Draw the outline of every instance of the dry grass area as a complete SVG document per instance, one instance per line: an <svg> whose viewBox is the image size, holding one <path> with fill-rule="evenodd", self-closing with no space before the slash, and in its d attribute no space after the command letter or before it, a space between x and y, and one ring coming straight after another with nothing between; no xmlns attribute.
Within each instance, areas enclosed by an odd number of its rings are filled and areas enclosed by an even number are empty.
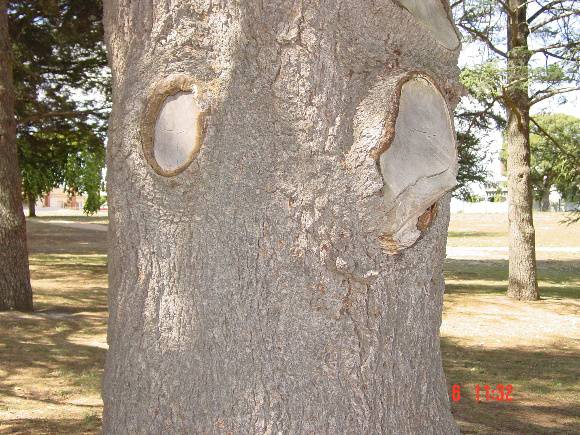
<svg viewBox="0 0 580 435"><path fill-rule="evenodd" d="M453 412L464 433L580 433L580 254L554 251L539 254L540 282L543 300L533 303L517 303L503 296L507 277L507 261L501 257L449 258L446 263L447 289L442 336L443 359L449 383L462 385L462 400L453 404ZM0 313L0 330L5 331L0 338L0 434L90 434L99 432L101 411L100 384L106 347L106 238L103 232L62 226L62 220L78 223L107 223L106 218L73 218L68 216L33 219L28 223L32 273L36 310L34 314ZM507 246L507 221L499 215L466 215L452 216L449 245L457 247L480 247ZM537 217L538 246L580 247L580 226L568 227L559 224L562 215L542 214ZM513 384L513 402L474 402L474 385Z"/></svg>
<svg viewBox="0 0 580 435"><path fill-rule="evenodd" d="M508 221L506 214L481 214L459 213L453 215L450 223L449 232L450 246L478 246L483 247L508 246ZM536 245L544 247L580 247L580 224L568 225L564 222L566 214L562 213L546 212L544 213L536 213L534 217L534 224L536 232Z"/></svg>
<svg viewBox="0 0 580 435"><path fill-rule="evenodd" d="M31 273L35 299L35 311L32 315L14 312L0 313L0 330L4 332L0 340L0 433L45 434L80 434L99 433L102 404L100 396L100 385L105 354L107 310L106 301L107 280L106 273L106 238L102 232L81 230L45 223L41 220L30 220L28 225Z"/></svg>
<svg viewBox="0 0 580 435"><path fill-rule="evenodd" d="M500 254L489 252L489 256L447 258L446 266L447 292L445 298L444 319L441 331L444 363L449 385L458 384L462 386L462 399L452 404L454 414L464 433L506 433L513 434L580 433L580 254L565 248L580 248L580 224L569 226L562 224L562 214L538 213L535 219L538 247L562 249L538 250L538 269L541 300L533 303L516 302L504 296L508 272L507 253ZM502 215L489 215L459 214L451 217L449 247L480 247L507 246L507 218ZM475 402L475 384L486 385L513 384L513 402Z"/></svg>

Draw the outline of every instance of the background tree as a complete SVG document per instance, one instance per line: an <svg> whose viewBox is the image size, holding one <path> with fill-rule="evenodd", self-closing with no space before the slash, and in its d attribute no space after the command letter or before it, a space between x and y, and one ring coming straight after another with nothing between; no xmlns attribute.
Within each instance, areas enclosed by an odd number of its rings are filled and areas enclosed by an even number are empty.
<svg viewBox="0 0 580 435"><path fill-rule="evenodd" d="M531 167L532 173L531 177L535 198L540 204L543 210L548 210L549 204L549 195L553 188L558 192L564 201L574 203L580 203L580 119L564 114L546 114L536 116L532 124L530 137L531 147Z"/></svg>
<svg viewBox="0 0 580 435"><path fill-rule="evenodd" d="M537 283L535 253L535 240L533 224L530 155L530 108L540 102L578 89L579 48L578 35L578 1L554 0L458 0L453 4L457 24L471 40L480 42L483 48L484 60L478 69L483 71L496 69L497 74L491 82L500 86L492 86L487 97L489 109L493 108L494 103L500 103L506 111L507 119L505 134L508 150L508 190L510 235L509 246L509 278L508 295L519 300L535 300L539 298Z"/></svg>
<svg viewBox="0 0 580 435"><path fill-rule="evenodd" d="M467 92L455 111L455 121L457 133L459 165L458 178L458 188L454 191L455 196L468 201L472 194L470 183L476 183L486 184L489 176L488 166L490 161L489 147L491 142L490 132L505 128L505 119L498 110L494 99L489 96L494 95L499 86L496 68L491 64L487 64L482 68L472 69L468 67L463 68L460 75L460 79Z"/></svg>
<svg viewBox="0 0 580 435"><path fill-rule="evenodd" d="M550 205L549 196L552 191L558 191L563 201L577 204L579 200L580 172L580 149L578 145L580 138L580 120L572 116L561 114L542 114L534 117L531 128L530 140L531 146L531 180L534 198L541 209L547 211ZM501 154L501 160L505 163L507 159L506 143L504 143Z"/></svg>
<svg viewBox="0 0 580 435"><path fill-rule="evenodd" d="M24 194L28 201L30 213L34 215L34 204L38 198L61 184L70 194L89 194L84 206L86 212L96 212L100 206L101 174L104 163L105 122L108 112L110 78L107 70L102 27L102 5L101 1L67 0L21 0L9 2L9 16L14 55L14 72L16 87L16 114L18 122L17 140L20 154Z"/></svg>
<svg viewBox="0 0 580 435"><path fill-rule="evenodd" d="M22 207L21 187L16 142L16 130L14 114L14 91L13 87L11 45L8 29L8 23L6 11L7 6L5 0L0 0L0 310L15 310L31 311L33 306L28 263L25 222Z"/></svg>
<svg viewBox="0 0 580 435"><path fill-rule="evenodd" d="M489 172L487 168L487 164L489 160L488 147L481 137L472 132L459 131L457 133L458 161L459 165L457 179L458 184L453 193L453 197L468 201L473 199L472 183L478 183L484 184L489 176Z"/></svg>

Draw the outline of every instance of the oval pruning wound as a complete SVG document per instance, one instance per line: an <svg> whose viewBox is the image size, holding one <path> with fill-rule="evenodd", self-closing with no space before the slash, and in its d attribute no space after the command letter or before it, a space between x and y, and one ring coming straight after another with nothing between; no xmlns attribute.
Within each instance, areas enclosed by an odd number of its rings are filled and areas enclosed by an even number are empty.
<svg viewBox="0 0 580 435"><path fill-rule="evenodd" d="M179 92L166 98L162 104L155 122L153 144L153 156L160 169L168 175L175 174L186 168L193 159L201 145L201 119L202 112L197 102L194 92Z"/></svg>
<svg viewBox="0 0 580 435"><path fill-rule="evenodd" d="M447 12L441 0L397 0L399 4L412 14L423 24L428 27L435 38L446 48L453 51L459 47L459 39Z"/></svg>
<svg viewBox="0 0 580 435"><path fill-rule="evenodd" d="M379 162L384 182L384 199L388 214L386 231L382 238L385 248L391 252L396 252L412 245L426 228L421 227L420 217L438 200L456 185L457 161L454 132L448 107L444 98L436 87L425 77L417 76L410 79L402 85L394 136L387 150L380 155Z"/></svg>

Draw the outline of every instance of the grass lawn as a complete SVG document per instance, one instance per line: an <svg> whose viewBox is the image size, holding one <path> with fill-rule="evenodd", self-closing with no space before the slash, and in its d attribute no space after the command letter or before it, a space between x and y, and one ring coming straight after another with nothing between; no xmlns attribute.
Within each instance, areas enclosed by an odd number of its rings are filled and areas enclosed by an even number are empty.
<svg viewBox="0 0 580 435"><path fill-rule="evenodd" d="M441 333L444 364L450 389L453 384L461 384L462 400L452 403L453 412L464 433L580 433L580 252L567 252L567 247L580 247L580 225L569 227L559 224L560 214L539 214L536 220L538 246L562 248L538 254L542 300L534 303L519 303L504 297L508 268L504 253L473 257L454 255L446 261L447 292ZM0 330L5 331L0 340L0 433L53 434L82 434L99 433L102 406L100 388L106 344L107 309L106 304L106 237L104 232L63 226L63 222L107 224L107 218L82 218L66 216L33 219L28 222L31 267L36 309L35 314L0 313ZM507 246L507 220L499 215L465 215L453 215L450 230L449 246L457 248L486 248ZM475 384L494 385L513 384L513 402L475 402Z"/></svg>
<svg viewBox="0 0 580 435"><path fill-rule="evenodd" d="M449 386L456 384L462 385L462 399L452 403L453 412L463 433L538 433L580 433L580 253L569 249L580 247L580 224L568 226L561 223L562 215L554 213L537 213L535 220L539 283L542 298L539 302L526 303L514 301L504 296L507 285L508 265L506 252L497 253L485 251L485 255L472 257L459 255L445 260L446 289L443 324L441 329L444 364ZM502 215L457 214L451 217L448 249L466 247L483 248L507 246L508 219ZM513 384L513 402L475 402L475 384L494 386L498 384Z"/></svg>
<svg viewBox="0 0 580 435"><path fill-rule="evenodd" d="M46 223L44 218L28 221L30 264L35 301L35 314L25 314L14 312L0 313L0 330L4 332L0 340L0 433L51 434L100 433L102 402L100 396L100 385L106 348L106 326L107 318L106 233L70 228Z"/></svg>

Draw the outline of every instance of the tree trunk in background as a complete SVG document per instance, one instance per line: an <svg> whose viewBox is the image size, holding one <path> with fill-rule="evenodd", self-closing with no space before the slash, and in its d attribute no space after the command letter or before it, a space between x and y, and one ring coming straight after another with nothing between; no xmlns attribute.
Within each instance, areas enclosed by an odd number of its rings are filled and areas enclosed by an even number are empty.
<svg viewBox="0 0 580 435"><path fill-rule="evenodd" d="M12 310L31 311L33 307L29 272L25 222L22 205L21 184L16 143L16 127L14 115L14 98L12 78L11 44L9 39L6 1L0 1L0 310Z"/></svg>
<svg viewBox="0 0 580 435"><path fill-rule="evenodd" d="M508 296L518 300L539 300L537 280L535 249L535 234L533 222L533 201L530 177L530 160L528 64L530 58L527 42L528 33L526 0L509 0L509 8L507 28L508 48L508 86L505 97L508 111L508 122L506 135L508 154L507 164L508 168L509 266Z"/></svg>
<svg viewBox="0 0 580 435"><path fill-rule="evenodd" d="M550 187L548 186L542 195L540 207L541 207L541 211L546 211L544 212L550 211Z"/></svg>
<svg viewBox="0 0 580 435"><path fill-rule="evenodd" d="M459 433L449 410L439 342L444 286L443 271L450 196L446 195L420 219L421 239L395 256L381 249L380 233L387 210L383 202L381 172L371 148L388 147L379 136L360 134L356 121L381 124L398 109L389 101L376 112L364 112L361 103L388 88L408 71L421 71L433 78L451 107L459 98L457 59L459 48L447 49L431 35L428 25L394 2L349 1L246 1L238 2L105 0L105 22L110 63L113 71L113 102L108 145L108 179L110 215L110 272L108 350L103 391L105 433ZM151 147L177 131L171 124L192 113L187 124L189 152ZM436 0L429 7L444 7Z"/></svg>
<svg viewBox="0 0 580 435"><path fill-rule="evenodd" d="M35 197L31 195L27 195L27 199L29 212L29 217L36 217L36 199Z"/></svg>

